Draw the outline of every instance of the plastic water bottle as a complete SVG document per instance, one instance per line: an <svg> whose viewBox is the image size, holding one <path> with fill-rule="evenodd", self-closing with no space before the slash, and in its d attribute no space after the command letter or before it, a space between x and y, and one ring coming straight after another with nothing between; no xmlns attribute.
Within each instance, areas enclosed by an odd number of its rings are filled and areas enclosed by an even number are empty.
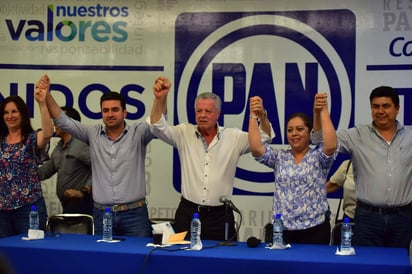
<svg viewBox="0 0 412 274"><path fill-rule="evenodd" d="M283 244L283 222L281 219L281 215L279 212L277 215L276 213L273 223L273 244Z"/></svg>
<svg viewBox="0 0 412 274"><path fill-rule="evenodd" d="M341 252L350 251L352 246L352 226L351 226L349 218L344 218L341 228L341 241L340 250Z"/></svg>
<svg viewBox="0 0 412 274"><path fill-rule="evenodd" d="M39 230L39 214L37 210L37 206L33 205L31 206L31 210L29 214L29 229L38 230Z"/></svg>
<svg viewBox="0 0 412 274"><path fill-rule="evenodd" d="M110 208L106 208L105 212L103 216L103 240L108 241L112 241L112 215L110 211Z"/></svg>
<svg viewBox="0 0 412 274"><path fill-rule="evenodd" d="M190 249L195 250L201 250L202 248L202 244L200 234L201 236L201 222L199 218L199 214L198 213L194 213L194 216L191 222L191 228Z"/></svg>

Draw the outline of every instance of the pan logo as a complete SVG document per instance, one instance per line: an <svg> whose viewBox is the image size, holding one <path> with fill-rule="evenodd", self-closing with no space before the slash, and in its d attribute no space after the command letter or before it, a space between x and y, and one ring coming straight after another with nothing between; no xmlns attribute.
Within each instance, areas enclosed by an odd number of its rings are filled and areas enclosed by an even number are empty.
<svg viewBox="0 0 412 274"><path fill-rule="evenodd" d="M248 98L257 95L263 98L264 104L276 134L272 144L280 146L287 145L285 126L288 116L295 112L304 112L312 115L314 94L319 91L328 92L332 120L337 128L344 128L353 125L354 85L355 71L355 16L350 10L325 10L321 11L255 12L231 13L183 13L176 19L174 109L174 123L188 122L195 123L194 100L200 92L211 91L219 95L223 102L219 125L227 127L237 127L247 131L249 113ZM234 195L272 195L274 178L271 170L257 163L249 155L240 159L236 172ZM175 151L173 162L173 178L175 190L180 191L180 166L178 154Z"/></svg>

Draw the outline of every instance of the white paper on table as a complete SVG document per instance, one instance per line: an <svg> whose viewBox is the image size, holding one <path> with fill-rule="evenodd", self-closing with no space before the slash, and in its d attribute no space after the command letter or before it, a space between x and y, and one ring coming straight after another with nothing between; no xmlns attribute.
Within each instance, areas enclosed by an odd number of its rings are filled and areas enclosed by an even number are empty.
<svg viewBox="0 0 412 274"><path fill-rule="evenodd" d="M170 222L161 222L163 223L152 224L153 233L158 233L163 234L162 239L162 244L168 244L169 237L174 234L175 234L175 232Z"/></svg>
<svg viewBox="0 0 412 274"><path fill-rule="evenodd" d="M266 248L271 249L284 249L291 248L291 245L289 244L285 244L275 243L270 246L266 246Z"/></svg>
<svg viewBox="0 0 412 274"><path fill-rule="evenodd" d="M122 241L120 239L116 239L108 240L100 239L95 242L101 243L99 242L112 243L117 243Z"/></svg>
<svg viewBox="0 0 412 274"><path fill-rule="evenodd" d="M35 240L44 239L44 232L43 230L39 230L29 229L28 232L28 237L22 237L22 240Z"/></svg>

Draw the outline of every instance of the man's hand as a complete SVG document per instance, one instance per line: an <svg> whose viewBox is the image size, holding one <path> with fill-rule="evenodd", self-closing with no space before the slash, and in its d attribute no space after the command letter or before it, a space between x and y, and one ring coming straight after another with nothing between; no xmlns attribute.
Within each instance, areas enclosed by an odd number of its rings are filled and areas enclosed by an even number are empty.
<svg viewBox="0 0 412 274"><path fill-rule="evenodd" d="M50 84L50 80L48 76L47 75L43 75L36 84L35 93L34 91L34 96L37 102L45 102L45 101Z"/></svg>
<svg viewBox="0 0 412 274"><path fill-rule="evenodd" d="M161 76L156 79L154 84L153 87L153 93L156 98L161 98L167 96L171 86L171 83L168 78Z"/></svg>
<svg viewBox="0 0 412 274"><path fill-rule="evenodd" d="M263 101L259 96L255 96L250 98L250 114L259 117L259 119L262 119L266 117L266 111L263 106Z"/></svg>
<svg viewBox="0 0 412 274"><path fill-rule="evenodd" d="M83 198L84 194L80 191L75 189L69 189L65 190L64 194L64 198L67 199L79 198Z"/></svg>
<svg viewBox="0 0 412 274"><path fill-rule="evenodd" d="M327 99L328 98L327 93L318 93L315 95L314 106L314 112L318 112L318 113L322 111L323 110L328 110Z"/></svg>

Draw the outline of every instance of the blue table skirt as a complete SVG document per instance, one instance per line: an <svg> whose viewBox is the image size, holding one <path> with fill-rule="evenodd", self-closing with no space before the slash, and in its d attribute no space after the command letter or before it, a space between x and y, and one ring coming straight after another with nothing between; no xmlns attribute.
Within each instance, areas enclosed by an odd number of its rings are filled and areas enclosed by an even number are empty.
<svg viewBox="0 0 412 274"><path fill-rule="evenodd" d="M90 274L119 273L224 273L245 273L249 274L260 273L328 273L332 274L343 273L399 273L412 274L412 268L410 264L406 249L394 248L356 247L356 256L335 256L336 247L320 245L293 245L290 249L282 250L272 250L266 249L264 243L255 248L248 248L246 243L241 242L234 246L217 246L218 242L210 241L203 241L204 248L200 251L183 250L187 245L179 245L163 249L154 249L145 245L153 241L149 238L141 238L125 237L124 241L117 243L97 243L99 236L65 234L57 237L47 237L43 240L24 241L20 238L24 235L0 239L0 251L10 262L18 274L32 273L86 273Z"/></svg>

